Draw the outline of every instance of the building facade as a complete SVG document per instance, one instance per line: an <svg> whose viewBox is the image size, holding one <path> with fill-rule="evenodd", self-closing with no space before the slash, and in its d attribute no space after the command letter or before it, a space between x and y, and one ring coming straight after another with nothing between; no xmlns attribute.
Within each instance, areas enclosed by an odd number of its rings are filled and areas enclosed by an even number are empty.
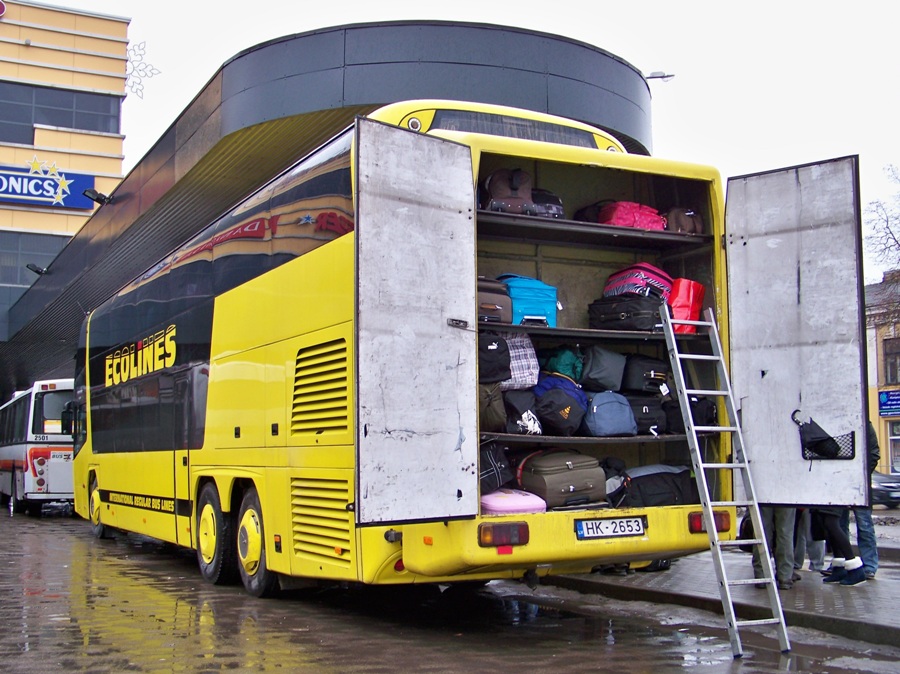
<svg viewBox="0 0 900 674"><path fill-rule="evenodd" d="M121 105L126 92L129 19L52 6L26 0L0 1L0 201L0 340L8 337L8 310L42 273L49 273L50 264L93 213L99 203L84 195L85 190L93 190L102 195L109 194L122 179L124 138L121 134Z"/></svg>
<svg viewBox="0 0 900 674"><path fill-rule="evenodd" d="M881 450L881 462L879 468L882 472L900 472L900 269L884 273L883 282L866 286L865 294L867 329L868 383L870 417L878 433Z"/></svg>

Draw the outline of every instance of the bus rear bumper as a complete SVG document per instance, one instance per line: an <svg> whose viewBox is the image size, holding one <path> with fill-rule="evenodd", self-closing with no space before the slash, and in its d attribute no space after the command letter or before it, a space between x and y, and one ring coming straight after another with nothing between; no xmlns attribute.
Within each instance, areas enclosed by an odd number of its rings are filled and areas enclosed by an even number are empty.
<svg viewBox="0 0 900 674"><path fill-rule="evenodd" d="M403 564L408 571L423 576L450 576L469 573L501 572L515 569L537 569L549 574L585 572L599 565L677 557L710 549L706 532L691 533L688 524L689 513L700 511L700 505L661 508L602 511L557 512L514 516L484 517L466 520L409 525L403 526L402 549ZM487 545L480 542L479 529L482 525L527 524L527 544ZM638 518L643 525L638 533L628 526L620 531L610 525L611 533L597 538L584 538L584 522L603 520L603 525L632 522ZM720 538L733 538L732 526L727 532L720 532Z"/></svg>

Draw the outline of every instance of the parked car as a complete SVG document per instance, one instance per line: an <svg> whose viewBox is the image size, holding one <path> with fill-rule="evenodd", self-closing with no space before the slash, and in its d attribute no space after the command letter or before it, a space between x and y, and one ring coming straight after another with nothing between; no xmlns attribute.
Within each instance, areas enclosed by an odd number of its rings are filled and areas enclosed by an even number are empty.
<svg viewBox="0 0 900 674"><path fill-rule="evenodd" d="M894 509L900 506L900 475L892 474L886 474L876 471L872 473L871 485L872 487L872 505L882 504L891 509Z"/></svg>

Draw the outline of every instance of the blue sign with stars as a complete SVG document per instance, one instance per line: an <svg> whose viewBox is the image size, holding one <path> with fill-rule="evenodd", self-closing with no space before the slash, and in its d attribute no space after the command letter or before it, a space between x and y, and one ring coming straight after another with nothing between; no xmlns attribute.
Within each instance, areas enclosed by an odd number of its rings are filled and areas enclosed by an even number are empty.
<svg viewBox="0 0 900 674"><path fill-rule="evenodd" d="M879 417L900 416L900 390L879 391Z"/></svg>
<svg viewBox="0 0 900 674"><path fill-rule="evenodd" d="M94 188L94 176L62 171L54 163L49 165L35 156L24 168L12 166L0 166L0 201L14 203L83 210L92 210L96 203L83 195L84 190Z"/></svg>

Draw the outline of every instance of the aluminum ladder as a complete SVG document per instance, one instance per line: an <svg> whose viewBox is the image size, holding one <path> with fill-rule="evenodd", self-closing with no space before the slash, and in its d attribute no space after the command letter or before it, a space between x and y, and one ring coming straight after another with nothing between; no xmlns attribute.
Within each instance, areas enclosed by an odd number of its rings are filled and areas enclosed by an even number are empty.
<svg viewBox="0 0 900 674"><path fill-rule="evenodd" d="M743 654L738 628L757 625L776 625L781 652L789 652L790 644L772 563L765 537L759 535L764 529L731 387L726 368L720 339L712 308L705 311L705 320L691 321L670 318L667 306L663 304L660 313L680 406L703 510L703 514L734 657L739 659ZM715 527L713 509L729 506L746 507L753 523L754 538L749 540L721 540ZM732 587L765 584L772 616L753 620L740 620L736 617L732 595ZM759 556L764 578L728 579L722 551L739 545L752 545ZM746 500L716 501L710 491L707 471L731 471L740 475ZM691 396L706 396L716 400L720 418L723 406L727 413L725 422L714 426L696 426L688 403ZM730 462L707 462L697 434L719 434L720 443L730 434L732 452ZM678 325L693 326L700 335L705 332L709 340L709 352L699 353L694 349L689 352L679 350L679 339L674 330ZM713 388L689 388L685 368L695 374L691 381L713 382ZM699 340L692 338L681 342L684 347L700 344Z"/></svg>

